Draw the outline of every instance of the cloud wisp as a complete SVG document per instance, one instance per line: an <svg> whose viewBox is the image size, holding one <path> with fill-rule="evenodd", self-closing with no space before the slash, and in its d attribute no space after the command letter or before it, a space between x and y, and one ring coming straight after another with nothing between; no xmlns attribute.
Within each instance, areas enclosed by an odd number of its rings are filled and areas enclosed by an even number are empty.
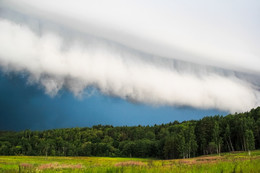
<svg viewBox="0 0 260 173"><path fill-rule="evenodd" d="M155 8L155 2L151 3L145 14L140 13L144 4L133 1L128 4L138 12L129 17L130 11L124 11L123 4L117 1L113 1L106 7L101 7L94 3L80 1L76 3L69 1L61 3L60 1L46 2L24 0L20 2L8 1L0 2L0 65L4 71L29 72L28 82L40 84L48 95L55 96L63 88L67 88L77 96L81 96L87 86L97 87L103 94L115 96L133 101L155 105L188 106L204 109L214 108L231 112L248 110L260 104L260 94L259 87L260 67L259 51L256 47L258 40L245 34L244 30L253 26L254 20L251 13L246 13L246 17L252 20L247 27L240 28L233 35L229 36L226 30L222 35L211 36L217 33L221 35L219 31L210 29L211 21L205 18L197 23L192 22L192 18L178 10L174 13L168 13L169 9L163 10L164 6ZM155 9L159 10L157 18L153 13ZM210 23L202 28L198 25L202 23ZM190 31L189 26L194 26L194 34ZM225 27L214 22L224 31ZM229 29L238 26L235 22ZM151 16L154 20L145 22ZM182 3L177 3L180 7L184 7ZM193 9L190 13L195 13L197 9ZM177 21L168 24L171 19ZM236 13L240 18L239 9ZM212 14L216 19L220 18ZM199 29L204 29L202 33ZM237 38L237 34L242 36Z"/></svg>

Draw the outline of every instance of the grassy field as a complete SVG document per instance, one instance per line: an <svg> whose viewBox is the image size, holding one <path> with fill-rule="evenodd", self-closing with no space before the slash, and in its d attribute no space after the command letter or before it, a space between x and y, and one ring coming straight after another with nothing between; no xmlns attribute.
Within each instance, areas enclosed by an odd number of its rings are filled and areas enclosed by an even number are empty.
<svg viewBox="0 0 260 173"><path fill-rule="evenodd" d="M161 160L133 158L119 158L97 157L53 157L31 156L0 156L0 172L86 172L93 173L106 172L110 173L117 172L117 173L124 172L141 172L145 173L156 172L181 172L185 173L194 172L207 172L211 173L224 172L260 172L260 150L250 152L252 153L250 157L247 152L225 153L221 154L221 156L215 155L202 156L194 158L188 159Z"/></svg>

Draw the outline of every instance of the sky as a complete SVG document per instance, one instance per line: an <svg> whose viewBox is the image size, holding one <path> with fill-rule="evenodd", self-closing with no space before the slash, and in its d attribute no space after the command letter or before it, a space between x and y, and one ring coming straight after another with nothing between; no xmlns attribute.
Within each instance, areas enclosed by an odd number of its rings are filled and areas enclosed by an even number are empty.
<svg viewBox="0 0 260 173"><path fill-rule="evenodd" d="M71 93L64 90L59 95L52 98L42 92L42 89L34 85L27 85L25 76L14 74L2 74L0 78L0 99L1 109L0 107L1 119L0 124L1 130L22 130L26 129L37 130L41 130L57 128L82 127L90 127L97 124L120 126L150 125L166 123L172 122L176 120L181 121L189 119L198 119L208 115L214 115L217 113L224 116L226 112L215 110L201 110L185 107L179 108L169 107L152 107L147 105L132 103L116 97L111 97L103 95L93 88L91 88L85 91L89 93L89 95L83 99L76 99Z"/></svg>
<svg viewBox="0 0 260 173"><path fill-rule="evenodd" d="M243 1L201 0L196 1L180 0L173 1L167 0L158 1L152 0L130 0L122 1L116 0L106 1L98 0L94 1L82 0L73 1L51 0L42 1L38 0L0 0L0 69L1 73L0 84L0 129L16 130L29 129L40 130L44 129L82 126L91 126L97 124L128 125L150 125L170 122L176 120L180 121L201 118L206 115L225 114L247 111L260 105L260 9L260 2L256 0Z"/></svg>

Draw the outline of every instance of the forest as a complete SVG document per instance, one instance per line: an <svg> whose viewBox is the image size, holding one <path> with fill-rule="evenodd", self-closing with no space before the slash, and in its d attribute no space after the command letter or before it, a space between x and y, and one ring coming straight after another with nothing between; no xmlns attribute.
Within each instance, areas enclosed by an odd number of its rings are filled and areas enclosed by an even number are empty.
<svg viewBox="0 0 260 173"><path fill-rule="evenodd" d="M92 127L76 128L56 129L41 131L36 131L26 130L18 132L10 131L0 131L0 155L18 155L41 156L98 156L121 157L132 157L169 159L178 158L188 158L208 154L218 154L222 152L245 151L250 151L256 149L260 149L260 107L259 107L248 112L231 114L224 116L217 115L205 117L199 120L193 120L180 122L176 121L165 124L149 126L128 126L114 127L110 125L96 125Z"/></svg>

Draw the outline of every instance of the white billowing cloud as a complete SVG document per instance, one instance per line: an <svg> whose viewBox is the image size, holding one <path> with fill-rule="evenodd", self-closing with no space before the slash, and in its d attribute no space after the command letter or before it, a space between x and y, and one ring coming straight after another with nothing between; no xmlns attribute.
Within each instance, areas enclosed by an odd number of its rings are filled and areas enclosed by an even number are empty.
<svg viewBox="0 0 260 173"><path fill-rule="evenodd" d="M102 39L97 39L97 42L75 40L64 50L63 48L65 44L63 37L52 32L45 31L40 35L35 33L26 26L14 23L4 19L0 19L0 64L2 68L8 71L26 71L30 73L29 81L37 83L43 86L47 94L54 96L63 86L72 91L76 96L80 95L87 86L96 86L104 94L117 96L122 98L154 105L185 105L200 108L215 108L232 112L248 110L260 104L260 94L256 87L248 82L238 78L231 74L225 75L220 73L216 70L192 73L188 70L168 66L168 63L159 62L156 57L145 59L144 55L136 52L130 49L126 49L114 44L103 43Z"/></svg>
<svg viewBox="0 0 260 173"><path fill-rule="evenodd" d="M159 1L151 0L111 0L107 1L97 0L93 1L87 0L44 0L0 0L0 66L2 70L20 72L27 71L30 75L27 82L40 84L48 95L55 96L64 86L77 96L81 96L85 88L89 86L97 87L102 93L115 96L133 101L156 105L190 106L198 108L215 108L232 112L239 111L245 111L260 105L260 19L260 1L256 0L243 1L199 0L193 2L188 0L178 0L174 1L166 0Z"/></svg>
<svg viewBox="0 0 260 173"><path fill-rule="evenodd" d="M77 0L76 2L72 0L18 0L3 0L0 3L3 7L18 11L28 15L58 23L70 28L114 41L132 48L162 57L173 58L206 65L212 65L233 70L260 74L260 51L259 47L260 43L260 24L259 20L260 12L260 2L257 0L251 0L247 1L241 0L235 1L215 0L211 1L203 0L192 1L188 0L178 0L174 1L166 0L159 1L153 0L129 0L125 1L117 0L111 0L107 1L99 0L92 1L88 0Z"/></svg>

